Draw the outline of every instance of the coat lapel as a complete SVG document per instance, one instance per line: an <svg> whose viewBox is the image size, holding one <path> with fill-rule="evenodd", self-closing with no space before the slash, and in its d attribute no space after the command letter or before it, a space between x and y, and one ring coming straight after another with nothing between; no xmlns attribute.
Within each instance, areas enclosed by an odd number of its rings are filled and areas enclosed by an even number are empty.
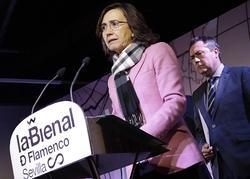
<svg viewBox="0 0 250 179"><path fill-rule="evenodd" d="M134 83L134 82L137 76L140 71L140 68L141 70L143 63L144 65L145 59L144 55L146 54L143 54L140 60L136 65L132 67L129 73L129 77L133 85Z"/></svg>
<svg viewBox="0 0 250 179"><path fill-rule="evenodd" d="M229 69L226 67L224 67L224 69L219 80L218 87L217 87L215 99L214 104L214 111L212 115L212 117L213 119L215 115L218 110L218 109L220 105L221 97L222 97L227 85L227 82L229 78Z"/></svg>
<svg viewBox="0 0 250 179"><path fill-rule="evenodd" d="M197 97L197 105L200 110L201 114L202 114L203 118L205 121L208 127L210 127L212 125L212 121L210 115L208 113L206 105L206 94L205 92L207 88L207 82L206 82L204 83L203 83L201 87L197 92L198 92Z"/></svg>

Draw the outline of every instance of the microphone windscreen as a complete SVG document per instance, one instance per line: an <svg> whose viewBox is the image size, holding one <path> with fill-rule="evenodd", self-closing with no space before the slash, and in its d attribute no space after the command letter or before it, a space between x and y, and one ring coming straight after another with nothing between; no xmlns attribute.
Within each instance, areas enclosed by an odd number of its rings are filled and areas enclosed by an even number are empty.
<svg viewBox="0 0 250 179"><path fill-rule="evenodd" d="M59 69L56 74L58 77L62 77L64 74L66 70L66 69L67 68L63 67Z"/></svg>
<svg viewBox="0 0 250 179"><path fill-rule="evenodd" d="M87 64L89 63L90 59L90 57L86 57L82 60L82 64L88 65Z"/></svg>

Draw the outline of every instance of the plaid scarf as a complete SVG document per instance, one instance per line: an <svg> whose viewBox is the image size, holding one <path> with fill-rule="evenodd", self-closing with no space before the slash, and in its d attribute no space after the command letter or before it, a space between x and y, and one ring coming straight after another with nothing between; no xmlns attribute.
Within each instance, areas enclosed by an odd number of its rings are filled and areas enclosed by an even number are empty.
<svg viewBox="0 0 250 179"><path fill-rule="evenodd" d="M114 74L114 75L121 71L123 71L132 67L139 61L143 52L145 48L145 47L142 46L136 43L132 43L129 47L125 48L119 56L115 55L113 57L113 61L114 63L111 70L112 74Z"/></svg>
<svg viewBox="0 0 250 179"><path fill-rule="evenodd" d="M127 71L137 63L140 59L145 48L135 43L131 43L133 44L131 45L122 52L119 57L115 56L114 55L113 60L115 60L114 64L112 68L112 73L116 76L114 77L117 90L117 92L120 104L123 114L126 120L127 121L131 124L137 127L141 127L143 124L143 117L140 110L138 97L137 96L132 84L128 76L128 72Z"/></svg>

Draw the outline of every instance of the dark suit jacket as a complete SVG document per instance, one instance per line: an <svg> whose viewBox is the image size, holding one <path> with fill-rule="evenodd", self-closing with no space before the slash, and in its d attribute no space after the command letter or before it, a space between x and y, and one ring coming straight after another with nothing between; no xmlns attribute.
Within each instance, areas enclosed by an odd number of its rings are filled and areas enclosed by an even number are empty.
<svg viewBox="0 0 250 179"><path fill-rule="evenodd" d="M225 67L221 75L217 89L214 105L215 109L215 113L210 118L205 106L207 82L205 82L193 93L193 97L195 109L195 121L197 129L196 134L196 138L201 147L205 140L198 112L199 109L207 125L209 130L210 142L219 153L224 161L234 174L234 178L245 178L250 176L250 68L246 67ZM223 173L228 171L219 171Z"/></svg>

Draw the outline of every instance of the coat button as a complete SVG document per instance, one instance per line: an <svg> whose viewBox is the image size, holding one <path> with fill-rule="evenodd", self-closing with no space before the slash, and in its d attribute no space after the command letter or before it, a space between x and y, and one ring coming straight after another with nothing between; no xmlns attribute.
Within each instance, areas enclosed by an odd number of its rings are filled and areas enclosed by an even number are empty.
<svg viewBox="0 0 250 179"><path fill-rule="evenodd" d="M212 124L212 128L216 128L216 124Z"/></svg>

